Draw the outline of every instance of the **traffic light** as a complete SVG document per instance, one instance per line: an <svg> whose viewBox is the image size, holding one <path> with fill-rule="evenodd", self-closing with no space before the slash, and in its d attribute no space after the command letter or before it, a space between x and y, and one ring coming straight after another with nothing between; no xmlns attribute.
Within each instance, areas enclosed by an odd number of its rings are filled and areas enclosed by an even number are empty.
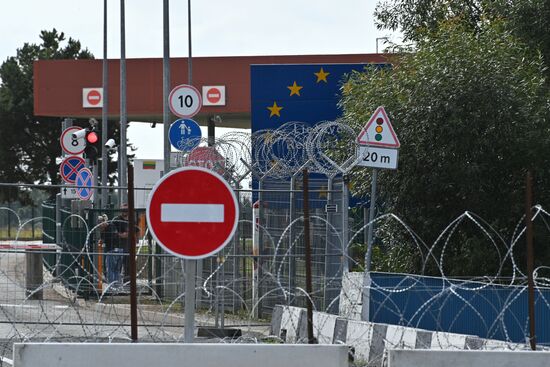
<svg viewBox="0 0 550 367"><path fill-rule="evenodd" d="M86 158L92 160L96 160L101 151L101 141L100 137L99 132L92 128L87 128L86 131L85 141L86 143L85 151Z"/></svg>

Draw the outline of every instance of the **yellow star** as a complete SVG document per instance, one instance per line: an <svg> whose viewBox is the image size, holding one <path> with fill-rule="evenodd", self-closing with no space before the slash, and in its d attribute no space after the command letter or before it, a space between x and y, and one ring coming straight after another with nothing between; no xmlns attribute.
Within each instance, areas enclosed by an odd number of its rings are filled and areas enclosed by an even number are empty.
<svg viewBox="0 0 550 367"><path fill-rule="evenodd" d="M276 102L274 100L273 106L269 107L266 108L269 110L270 110L270 118L276 115L276 116L280 117L280 111L284 108L279 106L278 106Z"/></svg>
<svg viewBox="0 0 550 367"><path fill-rule="evenodd" d="M315 73L313 74L317 76L317 83L321 82L319 81L325 81L323 82L327 83L327 77L330 73L324 71L322 67L318 73Z"/></svg>
<svg viewBox="0 0 550 367"><path fill-rule="evenodd" d="M304 87L302 86L298 86L296 82L295 80L292 86L287 86L287 87L290 91L290 96L295 95L295 94L299 96L300 96L300 90Z"/></svg>

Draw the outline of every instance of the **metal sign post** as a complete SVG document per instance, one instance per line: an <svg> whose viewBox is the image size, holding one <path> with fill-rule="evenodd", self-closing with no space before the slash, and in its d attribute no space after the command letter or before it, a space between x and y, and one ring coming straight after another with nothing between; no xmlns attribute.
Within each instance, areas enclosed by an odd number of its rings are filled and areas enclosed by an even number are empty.
<svg viewBox="0 0 550 367"><path fill-rule="evenodd" d="M195 288L195 276L197 265L197 260L213 255L223 249L232 239L237 228L239 213L238 202L231 186L218 173L199 167L186 167L175 170L164 176L157 182L151 191L146 213L147 222L152 236L162 247L166 251L185 260L185 327L184 334L186 342L192 342L194 334Z"/></svg>
<svg viewBox="0 0 550 367"><path fill-rule="evenodd" d="M196 269L197 260L189 260L185 260L185 310L184 333L184 341L187 343L193 343L194 339L194 327L195 305L195 299Z"/></svg>
<svg viewBox="0 0 550 367"><path fill-rule="evenodd" d="M363 284L362 301L363 305L361 319L368 322L370 318L370 288L371 280L370 276L372 255L373 238L376 203L378 169L396 169L398 164L398 151L400 143L384 108L380 106L375 111L358 136L356 141L359 145L358 153L359 163L358 165L373 168L372 176L367 238L366 239L367 250L365 254L365 268Z"/></svg>
<svg viewBox="0 0 550 367"><path fill-rule="evenodd" d="M376 200L377 179L378 169L374 168L372 173L371 192L370 200L369 217L369 222L367 240L367 251L365 257L365 271L370 273L371 263L372 245L374 224Z"/></svg>
<svg viewBox="0 0 550 367"><path fill-rule="evenodd" d="M371 190L368 231L367 238L367 251L365 255L365 270L368 274L371 268L371 259L375 214L376 200L377 178L379 168L388 169L396 169L398 161L398 150L400 143L384 108L380 106L375 111L357 137L357 143L359 144L358 155L361 159L359 165L373 168Z"/></svg>

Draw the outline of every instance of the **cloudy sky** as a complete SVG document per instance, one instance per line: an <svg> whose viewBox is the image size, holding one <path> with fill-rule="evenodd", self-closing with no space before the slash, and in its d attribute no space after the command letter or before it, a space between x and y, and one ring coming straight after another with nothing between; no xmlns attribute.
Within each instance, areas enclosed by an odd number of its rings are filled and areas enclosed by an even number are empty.
<svg viewBox="0 0 550 367"><path fill-rule="evenodd" d="M372 17L377 0L341 0L337 1L319 0L218 0L201 1L192 0L192 30L193 56L287 55L302 54L374 53L376 49L376 38L388 36L393 40L398 41L388 31L377 31ZM103 0L26 0L12 1L2 0L0 16L0 60L4 61L26 42L38 43L40 30L55 28L68 36L78 39L99 59L103 55ZM126 58L162 57L163 51L162 28L163 0L126 0ZM187 57L187 0L170 0L171 57ZM148 124L133 124L128 133L129 138L138 148L137 157L142 158L162 158L162 143L157 150L146 142L151 142L153 130L161 143L162 129L150 129ZM108 29L108 58L118 58L120 54L120 0L108 0Z"/></svg>

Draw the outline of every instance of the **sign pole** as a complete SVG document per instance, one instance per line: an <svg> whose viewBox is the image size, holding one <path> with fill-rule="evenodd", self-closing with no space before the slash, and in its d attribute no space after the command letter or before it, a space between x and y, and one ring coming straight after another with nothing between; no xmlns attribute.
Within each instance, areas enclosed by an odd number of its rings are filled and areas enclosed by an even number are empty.
<svg viewBox="0 0 550 367"><path fill-rule="evenodd" d="M195 291L197 263L202 259L218 252L231 241L237 228L239 215L238 201L232 188L222 176L210 170L200 167L184 167L170 172L162 177L155 185L151 191L146 211L146 215L148 226L153 237L166 251L185 260L185 303L184 341L191 344L194 339L194 319L196 299ZM182 190L181 187L190 187L194 190Z"/></svg>
<svg viewBox="0 0 550 367"><path fill-rule="evenodd" d="M128 202L128 226L129 256L130 290L131 326L131 336L132 342L138 342L138 327L137 304L137 294L136 271L136 244L135 221L134 189L134 170L133 165L129 164L127 165L128 181L128 190L127 194Z"/></svg>
<svg viewBox="0 0 550 367"><path fill-rule="evenodd" d="M125 0L120 0L120 25L121 33L120 40L121 44L120 59L120 133L119 160L120 162L119 181L118 185L123 187L127 186L127 121L126 68L126 55L125 32ZM127 202L127 196L124 189L119 189L119 205Z"/></svg>
<svg viewBox="0 0 550 367"><path fill-rule="evenodd" d="M169 141L170 115L169 99L168 97L170 93L170 43L169 20L169 0L164 0L163 3L163 120L164 142L163 150L164 156L164 176L170 171L170 154L171 150Z"/></svg>
<svg viewBox="0 0 550 367"><path fill-rule="evenodd" d="M185 311L184 338L184 342L189 343L194 343L194 327L195 305L195 283L196 281L195 276L196 266L197 260L193 260L187 259L185 262Z"/></svg>
<svg viewBox="0 0 550 367"><path fill-rule="evenodd" d="M374 168L372 173L371 194L370 198L369 221L370 225L368 226L367 247L367 251L365 257L365 270L367 273L370 272L371 266L371 259L372 247L374 224L373 222L375 217L376 196L377 182L377 175L378 169Z"/></svg>
<svg viewBox="0 0 550 367"><path fill-rule="evenodd" d="M102 160L101 169L101 185L104 187L100 190L101 194L101 208L107 208L108 198L109 191L105 188L108 184L108 152L105 144L108 139L108 79L107 38L107 26L108 22L107 13L107 0L104 0L103 29L103 50L102 73L102 86L103 90L102 103L103 101L102 110L102 143L101 162Z"/></svg>
<svg viewBox="0 0 550 367"><path fill-rule="evenodd" d="M196 281L195 277L197 260L189 259L185 261L185 307L185 314L184 341L187 343L193 343L194 339L194 327L195 305L195 287ZM191 0L188 0L188 48L189 52L188 57L188 84L192 86L192 54L191 21Z"/></svg>
<svg viewBox="0 0 550 367"><path fill-rule="evenodd" d="M377 179L378 169L374 168L372 175L371 190L369 214L369 221L367 237L367 251L365 255L365 267L363 285L362 300L363 306L361 312L361 321L370 321L370 287L371 281L370 277L372 248L374 225L376 199Z"/></svg>
<svg viewBox="0 0 550 367"><path fill-rule="evenodd" d="M303 168L303 197L304 235L305 257L306 279L306 291L307 295L306 299L307 313L307 327L308 343L313 344L315 343L313 331L313 312L312 291L313 293L312 285L311 262L312 262L311 255L310 228L309 197L309 177L308 168Z"/></svg>

